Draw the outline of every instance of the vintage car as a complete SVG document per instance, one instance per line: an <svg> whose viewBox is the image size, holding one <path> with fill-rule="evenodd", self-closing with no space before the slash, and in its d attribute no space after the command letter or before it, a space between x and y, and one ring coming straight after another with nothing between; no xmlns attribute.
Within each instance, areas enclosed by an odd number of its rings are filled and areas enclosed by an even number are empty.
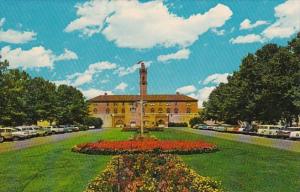
<svg viewBox="0 0 300 192"><path fill-rule="evenodd" d="M289 127L290 132L289 137L291 139L300 139L300 127Z"/></svg>
<svg viewBox="0 0 300 192"><path fill-rule="evenodd" d="M6 140L13 140L13 134L12 136L13 128L7 127L5 128L0 128L0 143Z"/></svg>
<svg viewBox="0 0 300 192"><path fill-rule="evenodd" d="M13 133L12 131L13 139L13 140L17 140L29 138L30 136L29 137L29 132L26 130L18 128L14 128Z"/></svg>
<svg viewBox="0 0 300 192"><path fill-rule="evenodd" d="M272 137L278 136L278 132L283 128L283 126L277 125L258 125L257 128L257 134L263 136L274 136Z"/></svg>

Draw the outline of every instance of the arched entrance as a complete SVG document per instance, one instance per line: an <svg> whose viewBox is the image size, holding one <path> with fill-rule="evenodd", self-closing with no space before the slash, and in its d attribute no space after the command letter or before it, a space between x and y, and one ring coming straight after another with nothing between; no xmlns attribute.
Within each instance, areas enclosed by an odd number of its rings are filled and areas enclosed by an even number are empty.
<svg viewBox="0 0 300 192"><path fill-rule="evenodd" d="M162 119L161 119L157 121L157 125L159 126L162 125L160 126L165 125L165 121Z"/></svg>
<svg viewBox="0 0 300 192"><path fill-rule="evenodd" d="M124 127L124 121L120 119L116 121L115 124L116 127Z"/></svg>

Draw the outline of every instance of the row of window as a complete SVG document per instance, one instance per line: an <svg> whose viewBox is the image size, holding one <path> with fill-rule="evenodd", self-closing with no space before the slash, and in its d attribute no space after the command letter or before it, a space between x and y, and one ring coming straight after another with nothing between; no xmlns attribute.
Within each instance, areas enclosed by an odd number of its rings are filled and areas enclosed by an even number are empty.
<svg viewBox="0 0 300 192"><path fill-rule="evenodd" d="M114 102L113 104L112 102L113 106L118 106L119 104L123 106L125 105L125 102L119 103ZM155 103L145 103L145 106L150 105L151 106L155 106ZM132 105L136 105L138 103L134 102L129 103ZM173 103L165 103L166 106L169 106ZM161 106L164 104L162 103L158 103L159 106ZM187 106L189 106L192 104L190 103L186 103ZM174 101L174 105L176 105L179 103L175 102ZM108 107L110 103L106 103L106 104Z"/></svg>
<svg viewBox="0 0 300 192"><path fill-rule="evenodd" d="M157 112L159 113L163 113L164 112L162 108L159 108ZM167 108L166 111L166 113L171 113L171 109L169 108ZM191 109L189 108L187 108L186 111L186 113L191 113ZM106 111L107 114L110 114L111 112L109 108L107 108ZM176 107L174 110L174 113L178 113L179 111L178 107L177 109ZM118 109L116 108L114 108L113 113L118 113ZM136 108L130 108L130 109L131 112L135 112L136 110ZM155 113L155 109L153 108L151 108L150 111L151 113ZM122 108L121 111L121 113L125 113L125 108ZM94 113L97 113L98 112L97 108L94 108Z"/></svg>

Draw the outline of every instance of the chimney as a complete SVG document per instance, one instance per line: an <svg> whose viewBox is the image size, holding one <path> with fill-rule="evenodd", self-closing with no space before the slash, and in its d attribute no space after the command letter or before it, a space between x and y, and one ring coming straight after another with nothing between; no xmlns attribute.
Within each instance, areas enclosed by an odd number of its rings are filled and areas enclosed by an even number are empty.
<svg viewBox="0 0 300 192"><path fill-rule="evenodd" d="M104 94L104 95L108 95L106 91Z"/></svg>
<svg viewBox="0 0 300 192"><path fill-rule="evenodd" d="M178 92L176 92L176 95L180 95L180 93Z"/></svg>

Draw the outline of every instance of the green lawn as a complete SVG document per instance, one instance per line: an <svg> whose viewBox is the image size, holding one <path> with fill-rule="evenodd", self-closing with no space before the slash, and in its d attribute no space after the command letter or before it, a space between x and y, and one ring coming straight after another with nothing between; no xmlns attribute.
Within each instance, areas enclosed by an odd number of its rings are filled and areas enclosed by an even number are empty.
<svg viewBox="0 0 300 192"><path fill-rule="evenodd" d="M76 144L91 141L95 141L100 139L115 140L125 140L133 133L128 133L120 132L120 129L115 129L113 130L106 130L102 132L91 133L83 137L75 137L53 144L48 144L21 150L8 152L0 154L0 192L7 192L21 191L28 192L50 192L54 191L61 192L80 192L84 190L88 182L92 179L105 167L106 163L110 160L110 156L95 156L82 154L71 152L71 148Z"/></svg>
<svg viewBox="0 0 300 192"><path fill-rule="evenodd" d="M289 152L270 148L247 144L183 132L169 129L164 132L156 132L152 134L161 139L200 139L214 143L219 146L220 151L215 153L194 155L188 155L182 156L186 163L193 167L201 175L209 176L221 181L223 186L226 191L248 191L289 192L300 192L300 153ZM33 192L37 191L42 192L59 191L70 192L83 191L87 184L92 179L103 169L111 156L97 156L75 153L71 152L71 148L75 144L102 139L113 140L124 140L134 133L128 132L121 132L120 129L110 129L102 132L94 133L90 133L85 136L72 137L64 141L52 144L47 144L17 151L13 151L0 154L0 192L24 191Z"/></svg>
<svg viewBox="0 0 300 192"><path fill-rule="evenodd" d="M217 144L220 149L221 150L215 153L194 155L186 155L182 156L185 162L197 171L200 175L209 176L221 181L225 191L242 192L300 192L300 153L286 151L265 147L226 140L179 131L171 130L166 130L168 131L154 133L155 136L161 139L174 139L185 140L200 139Z"/></svg>

